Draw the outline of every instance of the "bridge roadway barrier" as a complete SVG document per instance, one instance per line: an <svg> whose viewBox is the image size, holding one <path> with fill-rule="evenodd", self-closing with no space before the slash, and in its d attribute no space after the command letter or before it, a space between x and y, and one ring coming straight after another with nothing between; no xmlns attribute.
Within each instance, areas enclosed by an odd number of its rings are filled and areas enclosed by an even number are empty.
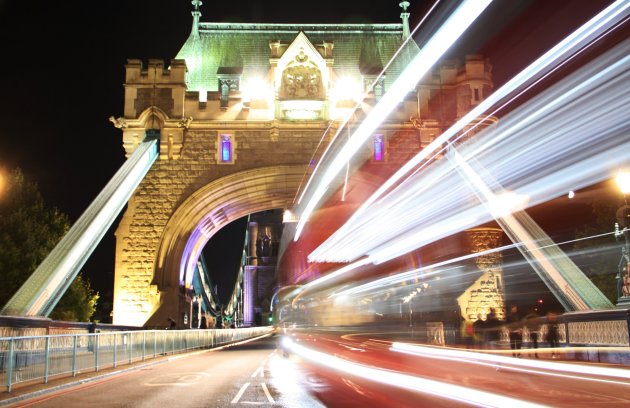
<svg viewBox="0 0 630 408"><path fill-rule="evenodd" d="M146 360L170 354L182 353L196 349L214 348L271 333L274 328L268 327L256 327L252 328L189 330L150 330L34 336L8 337L0 338L0 381L9 393L16 384L41 382L46 383L53 378L75 376L79 373L90 372Z"/></svg>

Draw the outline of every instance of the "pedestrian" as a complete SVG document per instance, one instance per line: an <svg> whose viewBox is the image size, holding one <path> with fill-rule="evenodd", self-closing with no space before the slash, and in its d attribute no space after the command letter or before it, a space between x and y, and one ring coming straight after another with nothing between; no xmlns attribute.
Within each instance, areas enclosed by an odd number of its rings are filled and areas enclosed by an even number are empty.
<svg viewBox="0 0 630 408"><path fill-rule="evenodd" d="M479 348L483 342L485 333L486 323L482 318L482 314L478 314L476 320L472 323L473 339L473 343L475 348Z"/></svg>
<svg viewBox="0 0 630 408"><path fill-rule="evenodd" d="M552 349L559 347L559 333L557 321L555 314L551 312L547 314L547 332L545 338L546 341ZM554 349L552 352L552 357L554 360L557 356Z"/></svg>
<svg viewBox="0 0 630 408"><path fill-rule="evenodd" d="M202 316L201 318L200 329L206 329L208 328L206 316Z"/></svg>
<svg viewBox="0 0 630 408"><path fill-rule="evenodd" d="M516 305L511 305L510 312L507 318L507 325L509 332L509 339L513 357L520 357L521 355L520 350L522 346L523 334L523 322L520 314Z"/></svg>
<svg viewBox="0 0 630 408"><path fill-rule="evenodd" d="M488 345L491 349L498 348L498 343L500 339L501 329L503 322L497 318L496 311L494 308L490 308L490 312L487 316L484 326L484 343Z"/></svg>
<svg viewBox="0 0 630 408"><path fill-rule="evenodd" d="M525 324L528 330L531 346L536 350L534 354L535 358L539 358L537 351L538 347L539 332L540 326L540 317L537 313L536 309L532 307L529 312L525 317Z"/></svg>

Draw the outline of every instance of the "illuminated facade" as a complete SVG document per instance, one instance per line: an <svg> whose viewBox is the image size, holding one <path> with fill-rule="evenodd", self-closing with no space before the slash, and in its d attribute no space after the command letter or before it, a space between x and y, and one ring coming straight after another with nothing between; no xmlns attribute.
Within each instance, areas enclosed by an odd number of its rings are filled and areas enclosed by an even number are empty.
<svg viewBox="0 0 630 408"><path fill-rule="evenodd" d="M408 36L408 13L401 13L402 21L394 24L261 24L200 23L199 1L193 1L193 29L187 41L167 68L162 61L149 60L148 65L132 58L126 66L124 116L111 121L122 130L125 153L129 156L143 139L147 129L159 130L159 158L133 195L117 230L113 323L118 324L160 326L172 315L182 328L184 312L190 309L192 274L201 250L214 233L230 222L254 212L291 208L298 189L321 143L329 140L360 100L359 116L367 114L400 73L408 60L419 49L412 40L404 46L399 56L379 78L380 73ZM462 62L445 62L424 79L399 105L365 146L363 158L390 173L492 91L491 66L481 56L469 56ZM286 276L296 282L299 276Z"/></svg>

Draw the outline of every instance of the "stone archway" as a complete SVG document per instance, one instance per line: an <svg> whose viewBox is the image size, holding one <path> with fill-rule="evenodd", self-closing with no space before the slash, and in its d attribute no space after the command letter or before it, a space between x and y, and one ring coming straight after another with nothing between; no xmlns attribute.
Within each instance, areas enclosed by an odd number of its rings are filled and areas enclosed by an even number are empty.
<svg viewBox="0 0 630 408"><path fill-rule="evenodd" d="M225 225L248 214L276 208L287 208L291 206L303 178L306 167L302 165L280 165L248 170L232 174L211 182L193 193L180 205L170 218L161 237L156 255L152 285L157 291L151 313L147 313L144 324L148 326L158 326L166 321L169 316L178 316L180 305L180 286L189 284L200 252L211 237Z"/></svg>

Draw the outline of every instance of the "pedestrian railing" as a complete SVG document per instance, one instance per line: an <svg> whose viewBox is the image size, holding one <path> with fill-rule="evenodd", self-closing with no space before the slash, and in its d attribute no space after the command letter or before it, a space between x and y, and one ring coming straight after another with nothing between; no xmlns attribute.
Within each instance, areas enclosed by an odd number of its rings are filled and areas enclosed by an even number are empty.
<svg viewBox="0 0 630 408"><path fill-rule="evenodd" d="M15 384L40 381L46 383L53 377L72 376L87 372L95 371L154 358L165 355L185 352L195 349L214 348L271 333L272 327L258 327L254 328L203 330L157 330L75 334L0 338L0 378L9 393Z"/></svg>

